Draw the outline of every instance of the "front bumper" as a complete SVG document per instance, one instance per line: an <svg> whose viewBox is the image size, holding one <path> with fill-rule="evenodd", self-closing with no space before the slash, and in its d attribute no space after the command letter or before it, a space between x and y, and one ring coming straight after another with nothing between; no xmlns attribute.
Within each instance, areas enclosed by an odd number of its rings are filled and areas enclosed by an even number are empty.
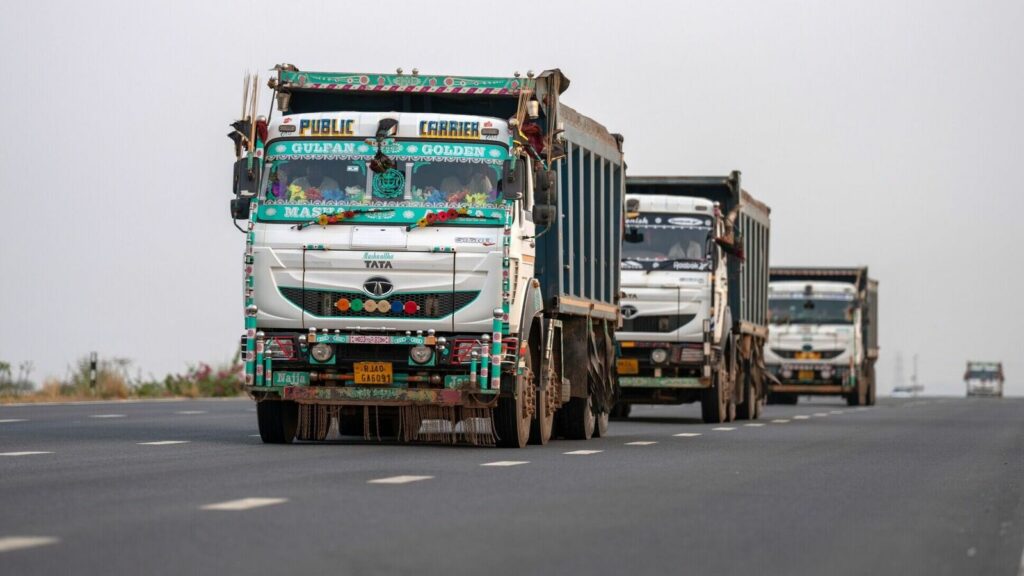
<svg viewBox="0 0 1024 576"><path fill-rule="evenodd" d="M376 386L304 386L262 387L250 386L247 391L256 395L274 391L284 400L291 400L301 404L319 404L365 406L400 406L423 405L476 407L480 408L493 407L498 396L498 390L478 390L474 391L453 389L386 387Z"/></svg>
<svg viewBox="0 0 1024 576"><path fill-rule="evenodd" d="M833 364L815 363L788 363L786 364L769 364L766 369L778 380L779 384L769 384L769 391L779 393L794 393L804 395L812 395L816 394L829 395L844 394L854 390L856 383L849 367L845 365L839 366Z"/></svg>
<svg viewBox="0 0 1024 576"><path fill-rule="evenodd" d="M708 364L704 345L694 343L647 342L623 341L618 365L619 387L626 388L672 389L705 388L710 387L711 379L705 376L705 368ZM656 349L667 350L668 356L667 361L656 365L650 358L651 352Z"/></svg>

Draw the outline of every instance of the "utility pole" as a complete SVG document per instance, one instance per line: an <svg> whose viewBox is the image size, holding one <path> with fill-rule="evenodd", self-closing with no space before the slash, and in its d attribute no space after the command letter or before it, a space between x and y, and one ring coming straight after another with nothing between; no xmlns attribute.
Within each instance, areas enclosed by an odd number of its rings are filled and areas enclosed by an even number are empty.
<svg viewBox="0 0 1024 576"><path fill-rule="evenodd" d="M913 356L913 371L911 377L911 384L913 392L913 397L917 397L920 388L918 384L918 355L916 352Z"/></svg>
<svg viewBox="0 0 1024 576"><path fill-rule="evenodd" d="M97 375L98 353L94 351L90 355L90 388L94 393L96 388L97 382Z"/></svg>

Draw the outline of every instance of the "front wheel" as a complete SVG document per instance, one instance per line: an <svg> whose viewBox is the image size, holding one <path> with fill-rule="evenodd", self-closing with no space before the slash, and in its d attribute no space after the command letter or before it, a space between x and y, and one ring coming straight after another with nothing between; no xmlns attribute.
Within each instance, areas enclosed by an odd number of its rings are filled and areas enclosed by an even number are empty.
<svg viewBox="0 0 1024 576"><path fill-rule="evenodd" d="M718 377L716 377L711 387L707 388L701 390L701 408L702 418L705 423L722 423L727 421L728 415L727 399Z"/></svg>
<svg viewBox="0 0 1024 576"><path fill-rule="evenodd" d="M516 375L506 375L502 377L514 379L514 397L500 397L497 406L494 411L494 417L499 446L513 448L521 448L525 447L530 437L532 414L533 410L531 405L536 396L533 367L530 356L529 347L525 354L525 367L522 374Z"/></svg>
<svg viewBox="0 0 1024 576"><path fill-rule="evenodd" d="M553 379L549 378L546 386L539 387L536 394L537 402L534 416L531 421L529 440L530 444L545 445L551 439L554 423L554 417L558 407L557 403L560 398L559 390L552 389ZM526 362L530 367L531 355L527 350Z"/></svg>
<svg viewBox="0 0 1024 576"><path fill-rule="evenodd" d="M257 416L260 435L263 442L269 444L285 444L290 443L294 440L298 425L298 405L291 401L275 400L262 400L257 403Z"/></svg>

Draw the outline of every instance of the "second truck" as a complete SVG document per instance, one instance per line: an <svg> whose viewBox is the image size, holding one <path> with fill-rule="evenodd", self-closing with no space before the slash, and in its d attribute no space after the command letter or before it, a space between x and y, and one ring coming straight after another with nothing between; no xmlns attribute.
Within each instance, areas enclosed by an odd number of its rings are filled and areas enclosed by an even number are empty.
<svg viewBox="0 0 1024 576"><path fill-rule="evenodd" d="M618 361L620 396L613 415L627 417L632 404L674 404L700 402L704 422L725 422L735 418L754 419L759 416L765 392L764 344L768 334L767 311L770 209L742 189L739 172L717 177L645 176L627 177L627 218L622 257L623 325L618 335L622 352Z"/></svg>

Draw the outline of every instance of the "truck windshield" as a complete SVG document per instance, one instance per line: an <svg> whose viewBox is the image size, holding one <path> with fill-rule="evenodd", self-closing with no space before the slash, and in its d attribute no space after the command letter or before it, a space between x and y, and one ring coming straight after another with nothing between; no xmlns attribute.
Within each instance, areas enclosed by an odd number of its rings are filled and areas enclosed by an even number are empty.
<svg viewBox="0 0 1024 576"><path fill-rule="evenodd" d="M312 157L267 157L270 166L264 192L264 202L268 204L308 204L358 206L364 205L407 206L495 206L500 204L500 186L503 160L431 157L411 159L392 156L397 166L382 173L374 173L369 168L370 156L362 157L338 159Z"/></svg>
<svg viewBox="0 0 1024 576"><path fill-rule="evenodd" d="M646 213L627 220L623 246L622 269L664 269L705 271L711 269L711 263L708 257L709 241L712 229L712 218L707 215L693 215L654 213Z"/></svg>
<svg viewBox="0 0 1024 576"><path fill-rule="evenodd" d="M771 323L776 325L795 324L851 324L853 320L853 305L852 298L848 299L815 297L794 297L776 298L769 298L769 318Z"/></svg>

